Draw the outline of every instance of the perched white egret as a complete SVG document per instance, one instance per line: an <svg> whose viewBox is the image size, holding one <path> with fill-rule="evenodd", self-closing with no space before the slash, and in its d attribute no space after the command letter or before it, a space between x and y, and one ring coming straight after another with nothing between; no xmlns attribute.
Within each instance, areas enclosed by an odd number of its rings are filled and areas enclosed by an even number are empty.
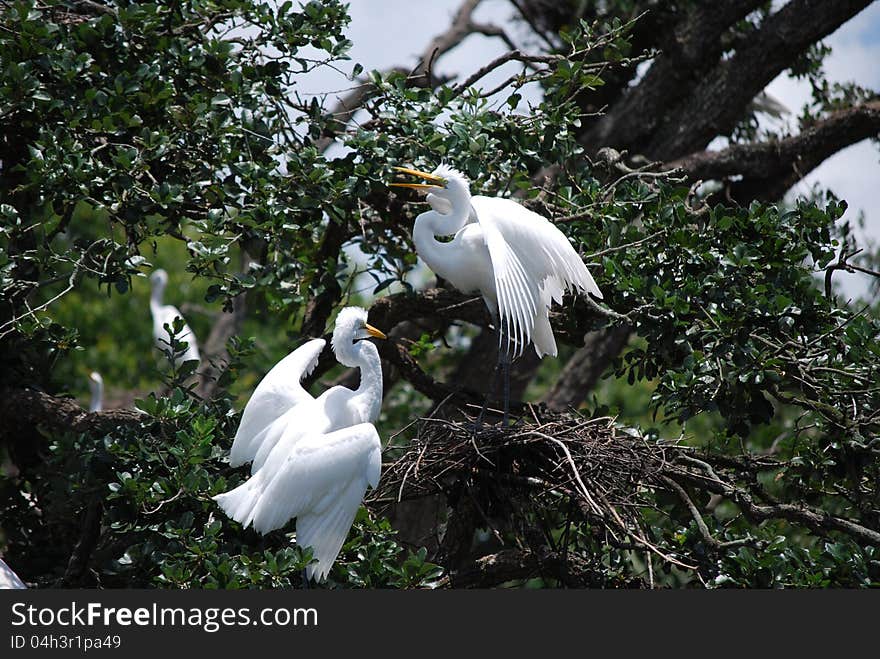
<svg viewBox="0 0 880 659"><path fill-rule="evenodd" d="M432 270L462 292L479 292L507 341L505 353L516 358L531 342L539 357L557 355L557 347L549 320L549 309L552 302L561 302L564 293L570 290L602 298L602 294L580 257L564 234L546 218L526 208L513 199L471 195L468 181L459 171L442 164L431 173L400 167L395 170L422 178L429 183L392 183L391 186L412 188L428 192L426 199L433 209L416 217L413 232L413 241L419 255ZM438 236L455 236L448 243L437 240Z"/></svg>
<svg viewBox="0 0 880 659"><path fill-rule="evenodd" d="M0 589L26 589L27 587L23 581L18 576L1 558L0 561Z"/></svg>
<svg viewBox="0 0 880 659"><path fill-rule="evenodd" d="M163 353L169 349L170 337L168 333L164 328L165 323L172 327L175 318L183 316L177 307L163 304L164 291L168 282L168 276L166 271L162 269L157 269L150 275L151 287L150 309L153 322L153 334L155 345ZM185 323L183 329L178 338L187 342L188 346L182 354L175 356L175 365L179 366L184 362L192 360L200 360L196 337L189 325Z"/></svg>
<svg viewBox="0 0 880 659"><path fill-rule="evenodd" d="M214 497L226 514L246 527L250 524L261 534L279 528L296 516L296 542L303 547L311 547L316 560L306 568L306 579L323 579L329 571L343 544L368 485L374 488L378 485L381 467L381 444L373 423L378 418L382 400L382 375L380 358L375 344L361 340L369 337L386 338L382 332L367 324L367 311L358 307L346 307L337 316L331 344L337 359L342 365L360 368L360 386L355 390L336 385L314 399L299 382L313 370L325 345L324 339L314 339L304 344L273 367L258 385L246 406L229 455L233 467L252 460L251 477L237 488Z"/></svg>
<svg viewBox="0 0 880 659"><path fill-rule="evenodd" d="M103 410L103 380L101 375L97 371L93 371L89 374L90 400L89 412L97 412Z"/></svg>

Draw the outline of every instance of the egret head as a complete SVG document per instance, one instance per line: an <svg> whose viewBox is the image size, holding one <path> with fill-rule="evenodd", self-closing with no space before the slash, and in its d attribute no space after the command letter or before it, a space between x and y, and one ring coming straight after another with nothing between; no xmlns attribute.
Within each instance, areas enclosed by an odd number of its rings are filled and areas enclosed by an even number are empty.
<svg viewBox="0 0 880 659"><path fill-rule="evenodd" d="M154 290L158 289L160 290L164 289L168 282L168 273L163 269L156 269L150 276L151 285Z"/></svg>
<svg viewBox="0 0 880 659"><path fill-rule="evenodd" d="M454 209L458 204L470 202L470 187L468 179L459 171L445 164L440 164L432 173L401 167L392 167L397 171L422 178L428 183L391 183L392 187L404 187L418 190L447 201Z"/></svg>
<svg viewBox="0 0 880 659"><path fill-rule="evenodd" d="M338 354L346 351L357 341L371 337L384 339L388 337L384 333L367 323L367 311L360 307L346 307L341 310L337 316L331 343L334 351Z"/></svg>
<svg viewBox="0 0 880 659"><path fill-rule="evenodd" d="M96 371L92 371L88 376L90 381L95 385L102 385L103 381L102 376Z"/></svg>

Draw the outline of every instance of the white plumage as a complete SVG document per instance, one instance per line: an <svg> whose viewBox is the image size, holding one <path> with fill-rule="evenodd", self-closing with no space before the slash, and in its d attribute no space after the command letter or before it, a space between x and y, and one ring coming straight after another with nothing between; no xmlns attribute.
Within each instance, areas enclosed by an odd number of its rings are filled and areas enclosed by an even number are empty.
<svg viewBox="0 0 880 659"><path fill-rule="evenodd" d="M368 486L377 487L381 469L381 444L373 423L378 418L382 399L381 362L375 345L365 339L371 336L385 338L384 334L367 324L367 313L363 308L347 307L337 316L332 343L338 361L346 366L361 368L361 383L356 391L336 385L314 399L299 382L314 369L325 343L323 339L311 340L280 361L260 382L246 406L229 456L233 467L251 461L251 477L236 489L213 497L227 514L246 527L251 524L261 534L280 528L295 516L297 544L312 548L315 561L307 567L306 578L324 579L337 557Z"/></svg>
<svg viewBox="0 0 880 659"><path fill-rule="evenodd" d="M102 411L103 407L103 380L101 375L97 371L92 371L89 376L90 398L89 412L95 412Z"/></svg>
<svg viewBox="0 0 880 659"><path fill-rule="evenodd" d="M164 328L165 323L172 327L175 318L183 316L176 306L163 304L164 291L168 281L168 276L166 270L158 269L151 274L151 291L150 308L153 324L153 336L156 347L164 353L169 350L170 336ZM192 360L199 361L200 357L196 337L190 326L184 322L184 327L178 337L180 341L186 341L188 346L182 354L175 356L175 365L178 366L184 362Z"/></svg>
<svg viewBox="0 0 880 659"><path fill-rule="evenodd" d="M0 558L0 589L26 589L27 587L14 571Z"/></svg>
<svg viewBox="0 0 880 659"><path fill-rule="evenodd" d="M426 179L428 184L396 183L392 185L429 191L426 198L433 210L418 215L414 224L413 241L420 256L433 271L463 292L479 292L493 316L498 319L507 342L507 353L516 357L531 343L540 357L546 355L557 356L557 347L549 321L549 308L553 302L561 302L565 292L572 290L602 298L602 294L580 257L564 234L546 218L527 209L512 199L471 195L468 181L459 171L441 164L431 173L399 167L394 169ZM437 235L454 235L450 242L437 241Z"/></svg>

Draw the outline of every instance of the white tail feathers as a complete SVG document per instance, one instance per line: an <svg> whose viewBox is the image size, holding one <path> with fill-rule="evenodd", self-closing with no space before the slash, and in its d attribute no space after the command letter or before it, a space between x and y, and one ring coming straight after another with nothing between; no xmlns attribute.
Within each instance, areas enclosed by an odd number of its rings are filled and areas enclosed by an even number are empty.
<svg viewBox="0 0 880 659"><path fill-rule="evenodd" d="M305 434L292 425L279 441L261 466L247 481L230 491L212 497L225 513L244 527L251 525L261 534L284 527L291 519L296 518L297 542L301 547L311 547L316 563L307 568L307 578L325 579L341 549L368 486L378 484L381 468L381 444L373 424L363 423L328 433L313 431Z"/></svg>
<svg viewBox="0 0 880 659"><path fill-rule="evenodd" d="M548 355L552 357L557 357L557 347L548 316L542 314L535 318L534 334L532 338L535 349L539 358Z"/></svg>
<svg viewBox="0 0 880 659"><path fill-rule="evenodd" d="M255 474L252 478L230 491L212 497L229 517L242 524L245 528L252 523L255 511L260 500L263 491L256 482L259 478L259 474Z"/></svg>

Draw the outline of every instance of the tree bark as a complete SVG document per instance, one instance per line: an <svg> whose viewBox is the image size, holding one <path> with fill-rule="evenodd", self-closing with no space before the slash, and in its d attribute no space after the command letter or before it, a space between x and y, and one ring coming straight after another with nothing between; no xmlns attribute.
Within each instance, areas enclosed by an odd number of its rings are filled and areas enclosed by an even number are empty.
<svg viewBox="0 0 880 659"><path fill-rule="evenodd" d="M729 196L744 205L755 199L773 201L782 197L787 190L825 160L847 146L880 134L880 99L836 112L806 128L798 134L777 141L734 145L722 151L702 151L671 162L666 166L683 169L693 180L724 179L734 176L743 177L729 187Z"/></svg>
<svg viewBox="0 0 880 659"><path fill-rule="evenodd" d="M569 407L577 408L595 386L610 363L625 347L631 334L631 328L627 326L615 326L589 333L585 338L584 346L579 349L567 363L557 381L544 400L550 409L561 411Z"/></svg>
<svg viewBox="0 0 880 659"><path fill-rule="evenodd" d="M766 19L755 34L742 44L730 58L724 59L706 73L694 90L666 114L667 120L654 132L642 151L650 159L669 160L705 147L716 135L729 133L741 118L748 103L810 46L831 33L870 4L873 0L792 0Z"/></svg>
<svg viewBox="0 0 880 659"><path fill-rule="evenodd" d="M763 4L763 0L734 0L729 2L697 5L674 29L672 38L663 42L665 48L654 60L643 79L627 93L584 136L582 141L593 153L603 146L612 146L619 149L640 150L650 136L664 120L678 122L679 116L667 116L668 109L677 103L698 85L706 72L718 60L723 48L721 37L732 25Z"/></svg>

